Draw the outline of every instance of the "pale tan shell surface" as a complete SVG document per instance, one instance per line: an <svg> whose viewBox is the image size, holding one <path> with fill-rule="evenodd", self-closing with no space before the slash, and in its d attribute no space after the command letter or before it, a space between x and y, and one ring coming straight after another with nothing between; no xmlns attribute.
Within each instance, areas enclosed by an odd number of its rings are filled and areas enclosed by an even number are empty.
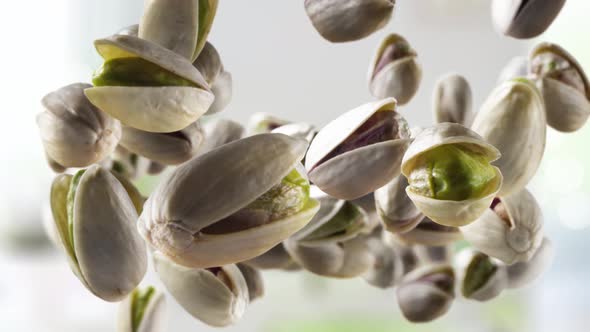
<svg viewBox="0 0 590 332"><path fill-rule="evenodd" d="M245 133L244 127L240 123L227 119L217 118L206 121L202 126L204 137L204 141L199 149L198 154L203 154L223 145L237 140L243 137Z"/></svg>
<svg viewBox="0 0 590 332"><path fill-rule="evenodd" d="M458 227L450 227L436 224L427 217L423 217L420 223L416 227L409 231L401 233L395 234L396 238L408 245L442 246L444 246L452 244L463 239L463 236ZM426 226L422 226L427 223L433 223L430 227Z"/></svg>
<svg viewBox="0 0 590 332"><path fill-rule="evenodd" d="M262 269L265 270L269 269L273 269L288 270L286 271L301 269L294 261L286 250L283 243L280 243L261 255L258 256L243 262L244 263L258 269Z"/></svg>
<svg viewBox="0 0 590 332"><path fill-rule="evenodd" d="M546 270L550 267L555 258L555 249L553 243L547 238L544 239L541 245L537 250L534 256L529 261L516 263L507 267L508 279L508 288L520 288L532 283Z"/></svg>
<svg viewBox="0 0 590 332"><path fill-rule="evenodd" d="M206 42L204 47L199 56L193 63L193 66L195 66L203 76L206 82L211 85L223 71L223 66L220 55L217 50L210 42Z"/></svg>
<svg viewBox="0 0 590 332"><path fill-rule="evenodd" d="M316 186L312 185L310 188L310 196L320 202L320 208L311 221L303 228L292 236L291 239L299 241L303 239L310 234L323 225L335 216L345 203L345 201L330 196L322 191Z"/></svg>
<svg viewBox="0 0 590 332"><path fill-rule="evenodd" d="M437 81L433 96L433 102L434 118L437 123L451 122L461 124L468 127L473 117L472 111L473 105L472 91L469 83L465 77L457 74L449 74L442 77Z"/></svg>
<svg viewBox="0 0 590 332"><path fill-rule="evenodd" d="M561 10L565 3L565 0L493 0L491 4L492 8L492 18L495 26L498 31L504 34L515 38L524 39L532 38L541 34L550 26Z"/></svg>
<svg viewBox="0 0 590 332"><path fill-rule="evenodd" d="M508 277L506 267L499 260L485 256L495 269L492 275L487 275L487 280L480 285L478 289L473 291L473 293L468 295L468 299L484 302L484 301L488 301L500 295L508 286ZM457 287L462 290L460 293L465 297L466 295L463 291L463 286L470 281L471 278L481 278L482 274L481 271L469 270L469 267L478 254L478 252L470 249L464 249L456 255L454 262L454 266L457 273Z"/></svg>
<svg viewBox="0 0 590 332"><path fill-rule="evenodd" d="M395 248L384 241L380 236L369 238L367 244L371 253L374 257L374 264L367 272L362 275L363 279L373 286L384 289L392 287L401 279L404 268L403 263L400 256Z"/></svg>
<svg viewBox="0 0 590 332"><path fill-rule="evenodd" d="M133 305L132 297L129 296L119 304L119 307L117 321L117 332L163 332L165 327L166 309L166 298L162 292L157 291L152 296L144 311L142 319L136 330L134 330L132 325Z"/></svg>
<svg viewBox="0 0 590 332"><path fill-rule="evenodd" d="M404 233L412 230L425 216L418 210L405 191L408 184L406 177L400 175L384 186L376 190L374 194L376 209L382 223L389 232L396 233Z"/></svg>
<svg viewBox="0 0 590 332"><path fill-rule="evenodd" d="M251 302L264 296L265 289L262 274L259 270L247 264L241 263L236 264L236 265L242 274L246 282L248 289L249 297L249 301Z"/></svg>
<svg viewBox="0 0 590 332"><path fill-rule="evenodd" d="M217 78L211 86L211 90L215 97L215 99L208 111L207 110L206 115L210 115L218 113L224 110L231 101L233 94L233 81L231 73L226 71L222 71Z"/></svg>
<svg viewBox="0 0 590 332"><path fill-rule="evenodd" d="M306 123L291 123L279 127L271 131L273 133L281 133L293 137L305 139L306 141L311 142L316 135L317 131L314 126Z"/></svg>

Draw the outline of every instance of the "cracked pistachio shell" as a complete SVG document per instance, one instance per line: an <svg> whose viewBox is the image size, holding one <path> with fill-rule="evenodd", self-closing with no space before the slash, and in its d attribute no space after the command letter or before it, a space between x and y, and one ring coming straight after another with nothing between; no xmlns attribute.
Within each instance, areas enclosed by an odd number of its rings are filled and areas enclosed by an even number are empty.
<svg viewBox="0 0 590 332"><path fill-rule="evenodd" d="M416 207L406 193L405 189L408 185L408 181L403 175L399 175L393 180L384 186L376 190L374 194L376 207L378 215L382 223L387 230L392 233L403 233L408 232L415 228L422 220L424 216Z"/></svg>
<svg viewBox="0 0 590 332"><path fill-rule="evenodd" d="M474 223L460 228L464 238L476 249L507 264L529 261L533 256L543 241L543 218L541 210L535 199L528 190L524 189L516 193L497 199Z"/></svg>
<svg viewBox="0 0 590 332"><path fill-rule="evenodd" d="M111 302L120 301L136 287L142 279L147 269L147 258L145 245L136 230L137 212L124 187L109 171L97 165L93 165L82 173L78 173L75 177L63 174L56 177L52 185L50 198L53 217L71 268L74 273L89 291L104 300Z"/></svg>
<svg viewBox="0 0 590 332"><path fill-rule="evenodd" d="M155 64L172 73L195 84L197 86L166 86L156 87L134 86L104 86L88 88L84 91L89 100L99 108L120 121L124 125L151 132L172 132L181 130L194 122L205 113L213 102L214 96L203 77L190 61L175 53L154 43L136 37L125 35L114 35L104 39L99 39L94 42L96 49L105 61L117 58L138 57Z"/></svg>
<svg viewBox="0 0 590 332"><path fill-rule="evenodd" d="M280 243L261 255L251 259L243 262L244 263L253 267L257 269L267 270L268 269L276 269L288 271L291 271L300 269L300 266L294 261L286 250L283 243Z"/></svg>
<svg viewBox="0 0 590 332"><path fill-rule="evenodd" d="M243 126L237 122L230 120L217 118L209 120L202 125L204 136L204 141L198 151L199 155L203 154L223 145L237 140L243 137L245 130Z"/></svg>
<svg viewBox="0 0 590 332"><path fill-rule="evenodd" d="M212 91L215 96L215 100L205 115L211 115L220 112L228 105L231 100L233 91L233 82L231 73L225 71L219 53L211 43L207 42L199 56L193 63L193 64L203 75L206 81L210 86Z"/></svg>
<svg viewBox="0 0 590 332"><path fill-rule="evenodd" d="M334 197L347 200L356 199L378 189L399 175L401 162L403 155L410 143L409 132L406 121L396 111L396 101L392 97L375 102L368 103L345 113L329 123L318 133L312 142L307 153L305 163L311 181L323 191ZM377 120L382 122L378 128L374 126L365 129L370 131L392 129L382 125L389 125L388 120L392 122L394 138L384 138L380 141L375 143L371 142L354 142L354 146L347 146L351 144L347 139L363 139L356 131L366 125L371 125L375 114L381 111L392 111L391 118ZM347 149L331 156L337 151L346 145Z"/></svg>
<svg viewBox="0 0 590 332"><path fill-rule="evenodd" d="M464 76L456 74L448 74L438 80L434 89L433 102L434 118L437 123L451 122L460 124L468 127L473 117L473 102L472 91L469 83Z"/></svg>
<svg viewBox="0 0 590 332"><path fill-rule="evenodd" d="M160 252L154 252L154 258L155 268L160 279L168 291L181 306L191 315L202 322L215 327L222 327L236 323L243 315L249 303L250 297L246 280L238 267L233 264L208 269L190 268L176 264Z"/></svg>
<svg viewBox="0 0 590 332"><path fill-rule="evenodd" d="M164 294L151 287L144 291L153 292L150 296L147 303L138 303L138 297L141 293L138 289L134 290L127 298L120 303L118 312L117 325L117 332L161 332L165 330L166 304L166 300ZM138 309L142 310L141 319L138 325L134 327L134 316ZM135 307L139 305L143 305L143 309Z"/></svg>
<svg viewBox="0 0 590 332"><path fill-rule="evenodd" d="M565 0L492 0L492 17L495 28L501 33L505 35L520 39L527 39L535 37L543 33L550 26L561 10L565 3Z"/></svg>
<svg viewBox="0 0 590 332"><path fill-rule="evenodd" d="M284 125L292 123L292 121L286 120L267 113L262 112L258 112L251 115L248 121L246 128L246 132L247 136L257 135L255 134L269 133L273 130Z"/></svg>
<svg viewBox="0 0 590 332"><path fill-rule="evenodd" d="M590 84L583 68L570 53L558 45L550 43L541 43L532 50L529 60L531 74L536 82L544 99L547 123L551 127L562 132L572 132L581 128L587 121L590 114ZM537 70L541 70L547 66L556 67L550 71L552 75L545 73L538 73Z"/></svg>
<svg viewBox="0 0 590 332"><path fill-rule="evenodd" d="M373 264L367 272L362 275L363 279L373 286L384 289L392 287L401 279L404 269L402 259L395 248L383 239L383 234L384 230L381 228L368 239L367 245L374 258Z"/></svg>
<svg viewBox="0 0 590 332"><path fill-rule="evenodd" d="M369 89L372 95L377 98L394 97L399 105L405 105L412 99L418 90L422 79L422 69L417 57L416 51L412 49L407 40L398 34L391 34L384 38L376 51L368 72Z"/></svg>
<svg viewBox="0 0 590 332"><path fill-rule="evenodd" d="M248 290L249 296L249 301L252 302L257 299L262 298L264 294L264 281L262 277L262 273L257 269L247 264L239 263L235 265L237 266L241 272L246 282Z"/></svg>
<svg viewBox="0 0 590 332"><path fill-rule="evenodd" d="M139 25L139 37L164 47L192 61L196 59L204 46L215 16L218 4L218 0L146 0L144 13Z"/></svg>
<svg viewBox="0 0 590 332"><path fill-rule="evenodd" d="M176 165L189 160L196 155L203 141L204 135L202 130L198 122L194 123L179 131L168 133L155 133L141 130L130 127L123 127L123 132L120 144L127 150L159 163L167 165Z"/></svg>
<svg viewBox="0 0 590 332"><path fill-rule="evenodd" d="M302 209L288 215L269 222L254 220L258 215L254 216L244 228L235 223L228 225L228 218L247 206L282 181L284 177L296 169L301 177L305 177L299 163L305 152L306 142L280 134L264 134L250 137L227 144L187 162L175 169L154 191L146 203L138 224L139 231L148 242L178 264L193 267L210 267L224 265L251 259L264 253L300 229L309 222L319 208L317 200L310 198ZM218 230L210 233L207 228L221 221L226 221L222 226L240 228L235 230Z"/></svg>
<svg viewBox="0 0 590 332"><path fill-rule="evenodd" d="M492 299L498 296L501 292L507 288L508 280L506 266L499 261L482 253L468 249L463 249L455 258L455 266L458 276L458 282L462 296L468 299L484 302Z"/></svg>
<svg viewBox="0 0 590 332"><path fill-rule="evenodd" d="M273 133L280 133L289 136L306 140L309 144L317 134L316 128L312 125L305 123L299 123L292 123L281 126L276 128L271 131Z"/></svg>
<svg viewBox="0 0 590 332"><path fill-rule="evenodd" d="M424 217L415 228L407 232L394 234L400 241L409 245L418 244L416 245L435 246L445 246L454 243L463 239L463 235L458 227L445 226L432 221L429 217Z"/></svg>
<svg viewBox="0 0 590 332"><path fill-rule="evenodd" d="M468 147L477 150L486 156L490 162L496 160L500 157L500 153L495 147L484 140L475 132L458 124L450 123L442 123L425 129L419 133L405 154L402 163L402 174L408 178L413 169L416 158L421 154L442 145L456 145ZM486 196L459 201L435 199L414 193L407 187L406 192L418 209L426 216L435 222L445 226L456 227L471 223L481 215L489 206L502 185L502 174L495 166L496 176L492 185L494 186Z"/></svg>
<svg viewBox="0 0 590 332"><path fill-rule="evenodd" d="M546 270L547 270L552 263L555 257L555 250L553 244L548 238L544 238L542 243L533 256L529 261L517 263L507 266L508 280L508 288L521 288L533 282Z"/></svg>
<svg viewBox="0 0 590 332"><path fill-rule="evenodd" d="M493 163L501 170L503 178L502 186L498 195L501 196L516 192L524 188L536 173L544 153L546 140L546 120L544 102L537 88L528 80L517 79L501 83L490 95L484 103L475 118L471 128L480 135L490 144L496 147L501 152L501 157Z"/></svg>
<svg viewBox="0 0 590 332"><path fill-rule="evenodd" d="M510 60L502 70L498 78L497 83L498 84L515 79L522 77L527 77L529 74L529 61L527 57L523 56L516 56Z"/></svg>
<svg viewBox="0 0 590 332"><path fill-rule="evenodd" d="M305 0L304 4L307 15L315 28L322 37L331 42L348 42L362 39L382 28L388 23L392 15L396 0Z"/></svg>
<svg viewBox="0 0 590 332"><path fill-rule="evenodd" d="M441 265L426 265L415 270L406 275L396 290L397 300L402 313L407 320L411 322L427 322L432 321L442 316L447 313L451 306L455 296L455 274L452 267L446 264Z"/></svg>
<svg viewBox="0 0 590 332"><path fill-rule="evenodd" d="M45 111L37 115L36 121L40 131L42 141L49 164L56 172L62 172L69 167L85 167L98 162L105 158L114 151L121 137L121 126L119 122L90 103L84 94L84 90L92 85L81 83L76 83L61 88L44 96L41 102Z"/></svg>

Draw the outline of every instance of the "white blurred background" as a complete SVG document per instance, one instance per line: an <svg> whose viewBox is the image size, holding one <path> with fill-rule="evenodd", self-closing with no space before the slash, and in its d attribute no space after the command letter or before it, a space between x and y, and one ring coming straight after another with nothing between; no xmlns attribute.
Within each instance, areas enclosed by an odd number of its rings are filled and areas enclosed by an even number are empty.
<svg viewBox="0 0 590 332"><path fill-rule="evenodd" d="M0 132L1 161L0 184L0 331L114 331L117 305L101 301L88 293L69 270L64 257L47 242L41 227L41 214L47 199L52 175L45 162L34 116L41 110L39 100L44 94L74 81L89 81L93 71L101 62L92 45L94 39L106 36L139 20L143 5L141 0L35 0L0 2L1 75L0 86L4 120ZM363 41L335 45L324 41L312 27L303 10L303 1L258 0L254 1L222 0L210 39L220 52L226 68L234 77L234 99L222 116L245 122L251 113L263 111L288 119L309 122L321 126L345 111L370 100L366 82L366 71L374 50L381 38L391 31L405 36L418 52L425 74L419 93L410 104L401 110L412 126L432 123L431 92L438 76L455 71L469 78L474 91L476 105L480 104L494 86L499 72L512 56L526 54L536 41L515 41L493 32L487 0L399 0L394 17L386 28ZM590 299L590 261L586 255L590 250L590 164L587 144L590 140L589 126L576 133L564 134L549 131L547 148L542 167L530 187L544 209L546 233L556 243L557 255L553 268L532 286L524 290L508 292L490 303L456 303L448 316L432 324L416 326L405 323L398 312L394 292L373 289L361 280L324 280L305 273L266 272L266 297L251 305L241 322L227 331L317 332L382 331L588 331ZM570 0L549 31L538 39L559 43L578 57L583 66L590 70L589 19L590 1ZM211 329L192 318L170 299L169 304L169 331L207 331ZM151 272L145 283L160 285Z"/></svg>

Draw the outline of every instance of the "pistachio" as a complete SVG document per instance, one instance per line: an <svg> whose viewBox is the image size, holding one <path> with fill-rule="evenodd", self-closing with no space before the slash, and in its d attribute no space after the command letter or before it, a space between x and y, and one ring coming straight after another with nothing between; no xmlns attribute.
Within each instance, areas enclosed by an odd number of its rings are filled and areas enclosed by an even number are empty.
<svg viewBox="0 0 590 332"><path fill-rule="evenodd" d="M414 245L413 250L415 254L419 261L423 264L439 264L450 263L452 258L454 255L454 247L450 244L443 245Z"/></svg>
<svg viewBox="0 0 590 332"><path fill-rule="evenodd" d="M367 243L369 250L374 257L374 261L369 270L362 275L363 279L373 286L384 289L392 287L401 279L404 268L401 256L399 254L394 247L383 239L383 228L379 228L368 240Z"/></svg>
<svg viewBox="0 0 590 332"><path fill-rule="evenodd" d="M154 255L155 268L161 280L168 291L181 306L192 316L211 326L221 327L233 324L239 320L243 315L249 302L249 292L247 283L240 269L235 264L204 269L190 268L176 264L165 255L156 251Z"/></svg>
<svg viewBox="0 0 590 332"><path fill-rule="evenodd" d="M204 135L204 141L198 151L198 154L203 154L223 145L239 139L244 136L244 127L240 124L234 121L225 119L221 119L212 119L208 121L202 126Z"/></svg>
<svg viewBox="0 0 590 332"><path fill-rule="evenodd" d="M406 188L408 185L408 180L402 175L400 175L384 186L376 190L374 194L377 212L383 225L389 232L396 233L403 233L411 231L420 223L424 216L416 207L406 193Z"/></svg>
<svg viewBox="0 0 590 332"><path fill-rule="evenodd" d="M473 106L472 91L468 81L463 76L456 74L448 74L437 81L434 93L433 100L434 118L437 123L450 122L457 123L468 127L473 117L472 110Z"/></svg>
<svg viewBox="0 0 590 332"><path fill-rule="evenodd" d="M429 217L424 217L422 221L413 229L405 233L401 233L394 235L402 242L408 244L414 244L439 247L451 244L460 240L463 238L462 234L459 228L455 227L446 226L433 222Z"/></svg>
<svg viewBox="0 0 590 332"><path fill-rule="evenodd" d="M287 135L293 137L303 139L310 143L317 134L317 131L314 126L306 123L289 123L276 128L271 131L273 133L279 133Z"/></svg>
<svg viewBox="0 0 590 332"><path fill-rule="evenodd" d="M142 290L136 288L119 306L117 329L118 332L155 332L164 331L166 311L166 302L163 293L159 292L153 287L150 286Z"/></svg>
<svg viewBox="0 0 590 332"><path fill-rule="evenodd" d="M548 43L541 43L534 48L530 56L530 71L545 100L547 124L559 131L566 132L572 132L578 130L586 123L590 113L590 84L583 68L573 56L559 45Z"/></svg>
<svg viewBox="0 0 590 332"><path fill-rule="evenodd" d="M390 97L395 98L400 106L408 103L417 92L421 82L422 76L422 70L421 66L417 60L417 53L410 45L406 39L397 34L391 34L383 39L376 52L369 69L368 78L370 91L373 96L380 99Z"/></svg>
<svg viewBox="0 0 590 332"><path fill-rule="evenodd" d="M249 297L249 301L252 302L257 299L262 297L264 294L264 284L261 272L247 264L241 263L236 264L236 265L242 274L246 282L248 290Z"/></svg>
<svg viewBox="0 0 590 332"><path fill-rule="evenodd" d="M528 190L524 189L513 194L496 198L487 210L473 223L467 226L461 227L461 231L466 240L476 249L507 264L529 261L541 244L543 237L542 227L543 223L543 217L539 206L535 199Z"/></svg>
<svg viewBox="0 0 590 332"><path fill-rule="evenodd" d="M489 205L500 188L502 183L502 175L498 168L489 164L500 157L498 150L474 132L458 124L448 123L442 123L426 129L418 134L406 153L402 162L402 174L408 178L409 185L406 189L407 194L421 212L435 222L446 226L457 227L471 223L483 213Z"/></svg>
<svg viewBox="0 0 590 332"><path fill-rule="evenodd" d="M81 83L76 83L61 88L46 95L41 102L46 112L38 114L36 120L39 127L48 162L56 172L62 172L69 167L85 167L102 160L114 151L121 137L121 128L120 123L103 112L90 103L84 94L84 90L92 85Z"/></svg>
<svg viewBox="0 0 590 332"><path fill-rule="evenodd" d="M296 270L300 269L300 266L294 261L286 250L283 243L280 243L261 255L246 261L244 263L258 269L276 269L289 271Z"/></svg>
<svg viewBox="0 0 590 332"><path fill-rule="evenodd" d="M461 293L465 298L480 301L488 301L498 296L507 286L508 280L506 268L501 262L482 253L467 249L463 249L456 258L456 267L459 272L459 282L461 286Z"/></svg>
<svg viewBox="0 0 590 332"><path fill-rule="evenodd" d="M496 29L501 33L519 39L527 39L535 37L543 33L550 26L561 10L565 3L565 0L492 0L492 18Z"/></svg>
<svg viewBox="0 0 590 332"><path fill-rule="evenodd" d="M343 0L339 1L327 0L305 0L304 4L307 15L315 28L322 37L331 42L347 42L354 41L365 38L386 25L391 18L395 4L395 0Z"/></svg>
<svg viewBox="0 0 590 332"><path fill-rule="evenodd" d="M136 179L146 174L150 164L149 160L129 151L121 145L118 145L108 161L103 166L108 169L117 174L120 174L125 177L131 179Z"/></svg>
<svg viewBox="0 0 590 332"><path fill-rule="evenodd" d="M94 105L120 121L124 125L149 132L171 132L181 130L194 122L207 111L215 98L203 77L190 61L175 53L154 43L128 35L115 35L107 38L96 40L95 47L106 63L96 71L94 79L96 87L85 89L85 94Z"/></svg>
<svg viewBox="0 0 590 332"><path fill-rule="evenodd" d="M136 210L124 187L111 173L96 164L85 170L81 170L74 176L63 174L55 178L51 190L51 204L53 217L71 268L74 273L89 291L107 301L120 301L138 285L146 272L147 262L145 245L135 230Z"/></svg>
<svg viewBox="0 0 590 332"><path fill-rule="evenodd" d="M116 32L116 34L123 35L128 35L136 37L138 36L139 25L137 24L132 24L134 25L127 26L123 28Z"/></svg>
<svg viewBox="0 0 590 332"><path fill-rule="evenodd" d="M401 161L404 153L410 143L409 134L406 121L396 111L396 104L395 99L389 98L376 102L365 104L342 115L325 126L317 135L312 142L307 153L305 163L311 180L323 191L337 198L349 200L361 197L381 187L399 175Z"/></svg>
<svg viewBox="0 0 590 332"><path fill-rule="evenodd" d="M256 112L250 117L246 128L246 132L248 136L265 133L270 133L275 129L284 125L292 123L293 122L283 119L279 118L270 114L261 112Z"/></svg>
<svg viewBox="0 0 590 332"><path fill-rule="evenodd" d="M520 262L507 266L508 280L508 288L521 288L533 282L550 266L555 256L555 250L553 244L548 238L544 238L540 246L528 262Z"/></svg>
<svg viewBox="0 0 590 332"><path fill-rule="evenodd" d="M500 84L506 81L508 81L523 77L527 77L529 74L529 61L527 57L523 56L516 56L510 60L502 70L498 78L497 83Z"/></svg>
<svg viewBox="0 0 590 332"><path fill-rule="evenodd" d="M210 86L212 91L215 96L215 100L205 115L211 115L221 111L230 103L232 96L232 89L233 83L231 74L224 69L219 53L211 43L206 42L204 47L198 58L192 63L203 75L206 81Z"/></svg>
<svg viewBox="0 0 590 332"><path fill-rule="evenodd" d="M309 197L309 183L299 163L305 152L306 142L280 134L262 134L232 142L182 164L163 181L159 184L146 203L138 225L140 233L153 246L179 264L194 267L208 267L224 265L251 259L267 251L306 225L318 210L320 204L314 199Z"/></svg>

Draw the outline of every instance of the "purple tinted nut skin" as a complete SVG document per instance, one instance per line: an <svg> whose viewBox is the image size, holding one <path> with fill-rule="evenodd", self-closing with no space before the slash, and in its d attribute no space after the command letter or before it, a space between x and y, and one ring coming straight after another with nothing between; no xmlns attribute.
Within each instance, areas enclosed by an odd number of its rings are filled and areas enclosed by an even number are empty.
<svg viewBox="0 0 590 332"><path fill-rule="evenodd" d="M492 16L495 28L501 33L508 36L519 39L527 39L536 37L546 31L553 22L565 4L566 0L492 0Z"/></svg>

